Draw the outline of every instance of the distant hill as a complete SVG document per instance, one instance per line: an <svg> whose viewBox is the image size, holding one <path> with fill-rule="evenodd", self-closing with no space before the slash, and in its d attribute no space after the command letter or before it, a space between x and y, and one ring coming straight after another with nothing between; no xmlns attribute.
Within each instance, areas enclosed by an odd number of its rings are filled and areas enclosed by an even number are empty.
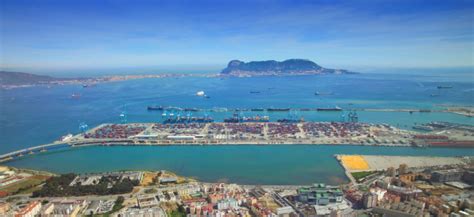
<svg viewBox="0 0 474 217"><path fill-rule="evenodd" d="M0 71L0 85L20 85L33 84L46 83L60 79L56 78L49 76L39 75L27 73L20 72L16 72Z"/></svg>
<svg viewBox="0 0 474 217"><path fill-rule="evenodd" d="M260 61L243 62L239 60L233 60L229 62L227 67L221 73L222 75L241 76L248 76L271 75L299 75L322 74L350 74L354 73L346 70L338 69L329 69L322 67L315 63L309 60L301 59L291 59L280 62L274 60Z"/></svg>

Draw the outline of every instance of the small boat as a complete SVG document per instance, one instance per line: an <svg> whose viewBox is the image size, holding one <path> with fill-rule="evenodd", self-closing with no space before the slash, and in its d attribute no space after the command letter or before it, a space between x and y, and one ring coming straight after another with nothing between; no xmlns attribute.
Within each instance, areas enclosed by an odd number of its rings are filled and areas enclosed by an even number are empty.
<svg viewBox="0 0 474 217"><path fill-rule="evenodd" d="M198 91L197 93L196 91L196 96L198 96L202 97L206 96L204 91Z"/></svg>
<svg viewBox="0 0 474 217"><path fill-rule="evenodd" d="M71 96L71 98L77 99L81 97L81 94L77 93L73 93Z"/></svg>
<svg viewBox="0 0 474 217"><path fill-rule="evenodd" d="M316 90L315 95L319 96L332 95L334 94L331 92L321 92L317 91Z"/></svg>
<svg viewBox="0 0 474 217"><path fill-rule="evenodd" d="M61 137L60 140L60 141L64 142L69 140L74 136L72 134L68 134L66 135Z"/></svg>

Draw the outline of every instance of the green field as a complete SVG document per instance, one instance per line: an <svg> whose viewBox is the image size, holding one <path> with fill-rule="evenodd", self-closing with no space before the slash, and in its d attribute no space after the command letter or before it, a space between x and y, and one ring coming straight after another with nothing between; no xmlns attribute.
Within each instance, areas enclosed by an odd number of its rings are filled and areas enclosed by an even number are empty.
<svg viewBox="0 0 474 217"><path fill-rule="evenodd" d="M357 182L359 182L364 178L370 175L377 173L376 171L362 171L360 172L352 172L351 174Z"/></svg>
<svg viewBox="0 0 474 217"><path fill-rule="evenodd" d="M0 191L4 191L10 194L23 194L30 193L36 189L38 185L42 184L45 180L49 178L48 176L42 176L36 175L34 176L28 177L20 181L7 186L0 189Z"/></svg>

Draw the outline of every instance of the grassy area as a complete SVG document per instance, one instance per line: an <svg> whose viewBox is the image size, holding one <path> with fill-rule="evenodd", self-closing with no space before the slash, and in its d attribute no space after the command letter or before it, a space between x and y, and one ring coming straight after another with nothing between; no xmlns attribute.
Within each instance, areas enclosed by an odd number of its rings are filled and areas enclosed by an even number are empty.
<svg viewBox="0 0 474 217"><path fill-rule="evenodd" d="M183 207L180 206L179 208L168 213L168 216L171 217L185 217L187 216L185 211Z"/></svg>
<svg viewBox="0 0 474 217"><path fill-rule="evenodd" d="M352 172L351 174L357 182L359 182L364 178L370 175L377 173L376 171L362 171L360 172Z"/></svg>
<svg viewBox="0 0 474 217"><path fill-rule="evenodd" d="M16 183L7 186L1 189L0 190L3 191L13 194L25 193L30 193L34 191L36 189L38 189L38 185L42 184L45 180L49 178L49 176L34 175Z"/></svg>

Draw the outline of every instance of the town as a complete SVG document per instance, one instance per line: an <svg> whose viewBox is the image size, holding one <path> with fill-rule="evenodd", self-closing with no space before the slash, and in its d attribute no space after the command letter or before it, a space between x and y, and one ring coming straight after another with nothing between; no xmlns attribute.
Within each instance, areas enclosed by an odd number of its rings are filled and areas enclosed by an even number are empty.
<svg viewBox="0 0 474 217"><path fill-rule="evenodd" d="M470 157L451 159L439 159L442 163L409 164L403 163L396 167L391 166L385 169L371 167L375 160L367 156L346 156L338 156L345 168L351 170L352 177L349 183L338 186L331 186L321 183L304 186L279 185L243 185L228 183L203 183L191 178L183 177L168 171L129 171L88 174L68 174L56 175L45 172L1 167L0 178L0 216L117 216L121 217L136 216L285 216L402 216L411 217L426 216L453 217L474 215L474 159ZM393 164L402 161L408 162L427 161L422 158L409 160L384 157Z"/></svg>

